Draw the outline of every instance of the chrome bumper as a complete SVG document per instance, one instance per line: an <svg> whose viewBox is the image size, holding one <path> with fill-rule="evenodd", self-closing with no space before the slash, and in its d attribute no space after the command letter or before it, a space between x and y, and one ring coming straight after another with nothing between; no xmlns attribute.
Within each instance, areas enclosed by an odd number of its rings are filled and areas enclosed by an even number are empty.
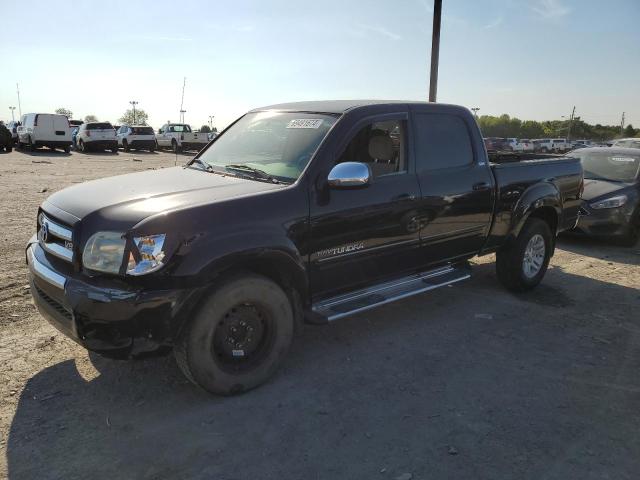
<svg viewBox="0 0 640 480"><path fill-rule="evenodd" d="M38 261L33 251L36 245L32 244L27 249L26 254L28 266L31 272L36 276L40 278L44 281L64 291L67 279L63 276Z"/></svg>

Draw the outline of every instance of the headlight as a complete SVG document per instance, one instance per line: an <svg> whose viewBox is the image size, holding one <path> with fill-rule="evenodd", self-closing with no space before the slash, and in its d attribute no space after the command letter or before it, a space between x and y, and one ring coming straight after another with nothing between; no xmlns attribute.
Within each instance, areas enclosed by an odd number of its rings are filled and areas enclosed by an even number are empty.
<svg viewBox="0 0 640 480"><path fill-rule="evenodd" d="M147 274L157 270L164 266L165 253L163 249L166 235L163 234L139 237L134 237L133 241L138 250L139 256L132 252L130 253L126 273L135 276Z"/></svg>
<svg viewBox="0 0 640 480"><path fill-rule="evenodd" d="M98 232L90 237L84 249L82 259L84 267L88 269L102 272L115 274L119 273L123 260L126 242L122 233L114 232Z"/></svg>
<svg viewBox="0 0 640 480"><path fill-rule="evenodd" d="M620 195L590 204L590 207L594 209L600 209L615 208L619 207L623 205L627 202L627 195Z"/></svg>

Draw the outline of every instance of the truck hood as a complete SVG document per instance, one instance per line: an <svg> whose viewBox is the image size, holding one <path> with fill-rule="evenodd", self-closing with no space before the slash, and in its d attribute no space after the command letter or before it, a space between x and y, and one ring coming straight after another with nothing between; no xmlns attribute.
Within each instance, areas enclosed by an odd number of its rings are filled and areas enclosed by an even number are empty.
<svg viewBox="0 0 640 480"><path fill-rule="evenodd" d="M110 228L130 228L142 220L152 215L193 206L222 201L236 197L255 194L282 188L282 185L211 173L195 168L175 167L129 174L90 181L67 188L51 195L43 205L44 211L48 210L47 203L81 220L89 217Z"/></svg>
<svg viewBox="0 0 640 480"><path fill-rule="evenodd" d="M612 194L619 190L622 190L629 187L629 184L625 183L603 180L585 179L584 184L584 190L582 198L585 200L590 201L602 196L609 194Z"/></svg>

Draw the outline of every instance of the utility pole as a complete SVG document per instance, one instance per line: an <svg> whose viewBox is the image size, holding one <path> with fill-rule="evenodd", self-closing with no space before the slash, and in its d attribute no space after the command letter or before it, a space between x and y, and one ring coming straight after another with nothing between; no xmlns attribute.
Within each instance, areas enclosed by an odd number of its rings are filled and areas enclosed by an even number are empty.
<svg viewBox="0 0 640 480"><path fill-rule="evenodd" d="M12 120L13 121L15 121L14 115L14 111L16 107L12 106L10 106L9 109L11 110Z"/></svg>
<svg viewBox="0 0 640 480"><path fill-rule="evenodd" d="M573 106L573 109L570 118L569 123L567 136L567 140L570 140L571 134L572 125L575 115L575 106Z"/></svg>
<svg viewBox="0 0 640 480"><path fill-rule="evenodd" d="M476 119L478 118L477 113L480 109L479 107L472 107L471 109L474 113L474 115Z"/></svg>
<svg viewBox="0 0 640 480"><path fill-rule="evenodd" d="M441 20L442 0L434 0L433 26L432 35L431 66L430 73L429 102L436 102L437 92L438 71L439 59L440 32L441 26Z"/></svg>
<svg viewBox="0 0 640 480"><path fill-rule="evenodd" d="M186 83L186 77L184 77L183 82L182 94L181 99L180 111L181 119L181 123L184 123L184 118L183 114L185 113L185 110L183 110L184 94Z"/></svg>
<svg viewBox="0 0 640 480"><path fill-rule="evenodd" d="M19 89L19 85L20 84L16 83L17 93L18 105L19 111L19 115L21 119L22 117L21 108L20 93Z"/></svg>
<svg viewBox="0 0 640 480"><path fill-rule="evenodd" d="M211 115L209 117L209 126L211 130L213 127L213 121L214 117L215 116Z"/></svg>
<svg viewBox="0 0 640 480"><path fill-rule="evenodd" d="M621 133L625 132L624 131L625 116L625 112L622 113L621 126Z"/></svg>
<svg viewBox="0 0 640 480"><path fill-rule="evenodd" d="M129 103L132 105L133 109L133 123L135 126L136 122L136 109L135 111L136 105L140 102L136 101L130 101Z"/></svg>

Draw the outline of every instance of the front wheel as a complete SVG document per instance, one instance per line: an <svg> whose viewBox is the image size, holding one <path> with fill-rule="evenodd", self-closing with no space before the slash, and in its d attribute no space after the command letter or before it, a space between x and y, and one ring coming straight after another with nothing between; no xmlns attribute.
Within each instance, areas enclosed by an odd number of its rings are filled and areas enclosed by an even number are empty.
<svg viewBox="0 0 640 480"><path fill-rule="evenodd" d="M262 384L274 374L287 353L292 341L294 332L294 317L291 304L286 294L277 284L263 276L249 274L232 278L214 290L182 331L173 349L178 365L187 378L197 385L210 392L222 395L233 395L252 389Z"/></svg>
<svg viewBox="0 0 640 480"><path fill-rule="evenodd" d="M496 256L496 268L498 279L508 289L515 292L522 292L532 289L538 285L546 273L550 259L553 246L553 239L549 224L538 218L530 218L525 224L517 238L498 252Z"/></svg>
<svg viewBox="0 0 640 480"><path fill-rule="evenodd" d="M125 140L127 139L123 140L123 148L125 152L129 152L130 150L127 140Z"/></svg>

